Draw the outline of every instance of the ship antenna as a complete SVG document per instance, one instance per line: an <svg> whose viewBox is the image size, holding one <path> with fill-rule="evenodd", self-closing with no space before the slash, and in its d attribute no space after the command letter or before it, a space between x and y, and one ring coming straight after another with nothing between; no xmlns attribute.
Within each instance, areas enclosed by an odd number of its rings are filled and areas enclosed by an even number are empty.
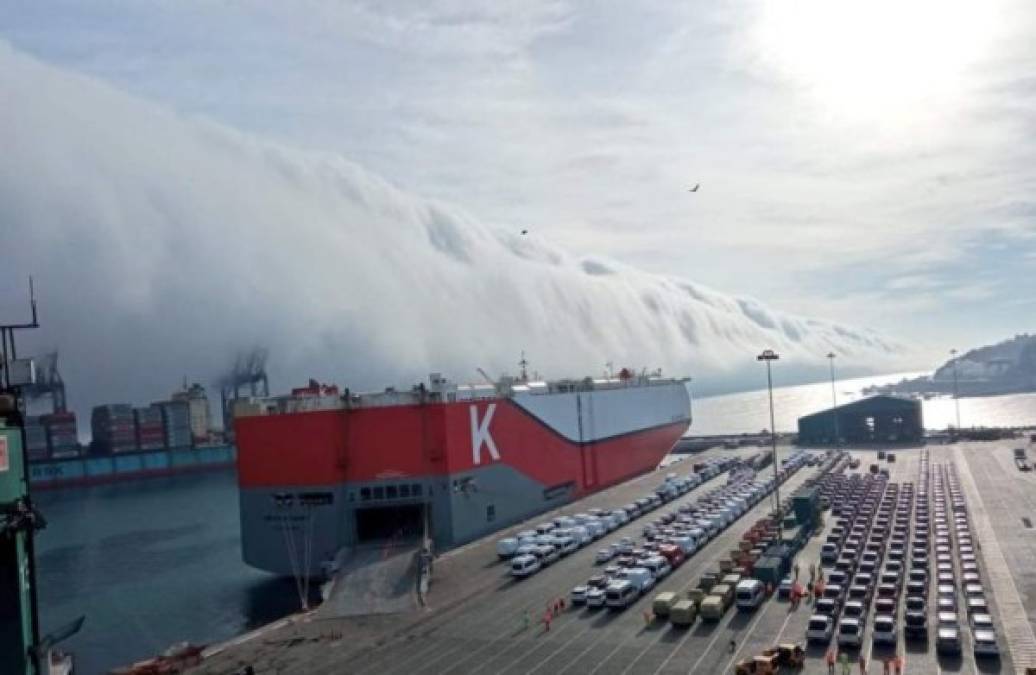
<svg viewBox="0 0 1036 675"><path fill-rule="evenodd" d="M518 364L521 368L521 381L528 381L528 375L527 371L528 361L526 358L524 350L521 350L521 358Z"/></svg>

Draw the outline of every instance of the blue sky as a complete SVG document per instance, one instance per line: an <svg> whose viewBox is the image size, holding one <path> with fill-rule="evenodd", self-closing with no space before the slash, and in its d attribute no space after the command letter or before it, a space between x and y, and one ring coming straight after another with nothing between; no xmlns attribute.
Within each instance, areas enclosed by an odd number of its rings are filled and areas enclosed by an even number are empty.
<svg viewBox="0 0 1036 675"><path fill-rule="evenodd" d="M594 3L537 0L476 4L459 2L43 2L0 5L0 39L47 63L86 74L164 106L301 148L343 155L412 193L459 205L485 222L530 229L551 244L760 299L783 310L870 327L902 340L919 343L933 355L1031 330L1036 283L1036 40L1036 5L1024 1L802 2ZM703 188L692 196L685 187L699 181Z"/></svg>

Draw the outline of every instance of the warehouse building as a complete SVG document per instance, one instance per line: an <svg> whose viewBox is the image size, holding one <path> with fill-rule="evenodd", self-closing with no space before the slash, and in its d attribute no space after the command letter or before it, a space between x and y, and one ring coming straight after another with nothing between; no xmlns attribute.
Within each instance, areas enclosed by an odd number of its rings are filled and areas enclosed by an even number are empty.
<svg viewBox="0 0 1036 675"><path fill-rule="evenodd" d="M889 396L874 396L802 417L798 421L798 444L803 445L832 445L839 441L846 444L897 443L909 444L921 442L924 436L922 409L920 401Z"/></svg>

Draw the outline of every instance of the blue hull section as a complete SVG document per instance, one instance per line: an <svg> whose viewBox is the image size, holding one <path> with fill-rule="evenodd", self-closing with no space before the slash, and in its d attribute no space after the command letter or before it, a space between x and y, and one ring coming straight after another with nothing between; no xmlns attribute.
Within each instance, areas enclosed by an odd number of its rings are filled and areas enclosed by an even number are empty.
<svg viewBox="0 0 1036 675"><path fill-rule="evenodd" d="M90 457L44 460L30 463L30 483L33 488L43 489L124 481L196 471L212 470L234 466L236 459L236 448L232 446L215 446L217 447L188 448L139 452L100 457Z"/></svg>

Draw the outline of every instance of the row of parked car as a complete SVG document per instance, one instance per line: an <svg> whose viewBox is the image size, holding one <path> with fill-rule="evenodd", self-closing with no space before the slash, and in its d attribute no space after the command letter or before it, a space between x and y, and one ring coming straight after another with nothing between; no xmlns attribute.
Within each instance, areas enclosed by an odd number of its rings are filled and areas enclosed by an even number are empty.
<svg viewBox="0 0 1036 675"><path fill-rule="evenodd" d="M700 471L682 477L670 472L659 489L630 503L608 511L595 508L571 515L562 515L539 524L533 529L521 531L514 535L498 540L496 549L499 557L509 561L511 575L520 578L531 576L550 564L626 524L651 512L730 468L737 462L737 458L713 458L702 465Z"/></svg>
<svg viewBox="0 0 1036 675"><path fill-rule="evenodd" d="M641 597L658 582L774 490L774 478L758 478L753 471L737 471L732 482L712 490L693 502L683 504L644 527L643 540L638 543L631 537L625 537L612 547L600 550L595 559L597 563L606 565L600 573L572 589L570 596L573 603L594 607L607 606L613 609L624 609ZM718 618L734 600L754 606L761 602L763 585L754 580L740 585L738 576L727 588L715 588L719 598L712 609ZM811 460L809 453L798 453L784 462L783 481ZM678 604L685 600L674 596L671 603L675 609L674 617L693 621L699 602L691 608Z"/></svg>
<svg viewBox="0 0 1036 675"><path fill-rule="evenodd" d="M807 636L812 640L829 641L834 620L838 618L837 641L842 646L862 646L872 601L875 615L872 624L874 644L895 644L898 640L897 617L898 601L906 586L908 596L915 593L923 595L927 586L927 570L920 566L905 569L905 552L910 536L910 518L914 502L914 487L912 483L888 484L881 476L861 482L870 483L861 496L848 502L857 506L841 507L839 519L822 551L822 561L831 561L831 545L838 547L837 556L823 586L823 595L816 603L816 614L811 618Z"/></svg>
<svg viewBox="0 0 1036 675"><path fill-rule="evenodd" d="M998 651L986 605L967 519L967 509L956 483L945 480L945 466L935 476L930 510L929 488L931 471L927 451L922 451L917 494L912 483L886 485L884 476L848 477L840 495L834 501L839 518L822 548L821 561L827 571L823 590L807 628L808 640L827 643L835 632L840 646L862 645L872 602L875 616L871 624L874 643L897 644L899 631L898 609L900 596L904 595L903 635L905 640L928 640L928 604L932 564L930 555L934 539L937 623L936 648L939 653L959 653L961 648L958 617L958 580L965 597L973 631L975 654L990 654ZM957 537L959 579L951 556L953 538ZM955 535L948 526L952 516ZM950 482L949 500L945 487Z"/></svg>
<svg viewBox="0 0 1036 675"><path fill-rule="evenodd" d="M941 647L943 652L957 653L961 650L959 613L961 604L967 613L967 624L971 631L973 653L977 656L999 656L999 645L986 598L974 546L966 501L961 490L955 464L941 465L933 480L933 522L936 537L937 591L939 605L937 635L937 648Z"/></svg>

